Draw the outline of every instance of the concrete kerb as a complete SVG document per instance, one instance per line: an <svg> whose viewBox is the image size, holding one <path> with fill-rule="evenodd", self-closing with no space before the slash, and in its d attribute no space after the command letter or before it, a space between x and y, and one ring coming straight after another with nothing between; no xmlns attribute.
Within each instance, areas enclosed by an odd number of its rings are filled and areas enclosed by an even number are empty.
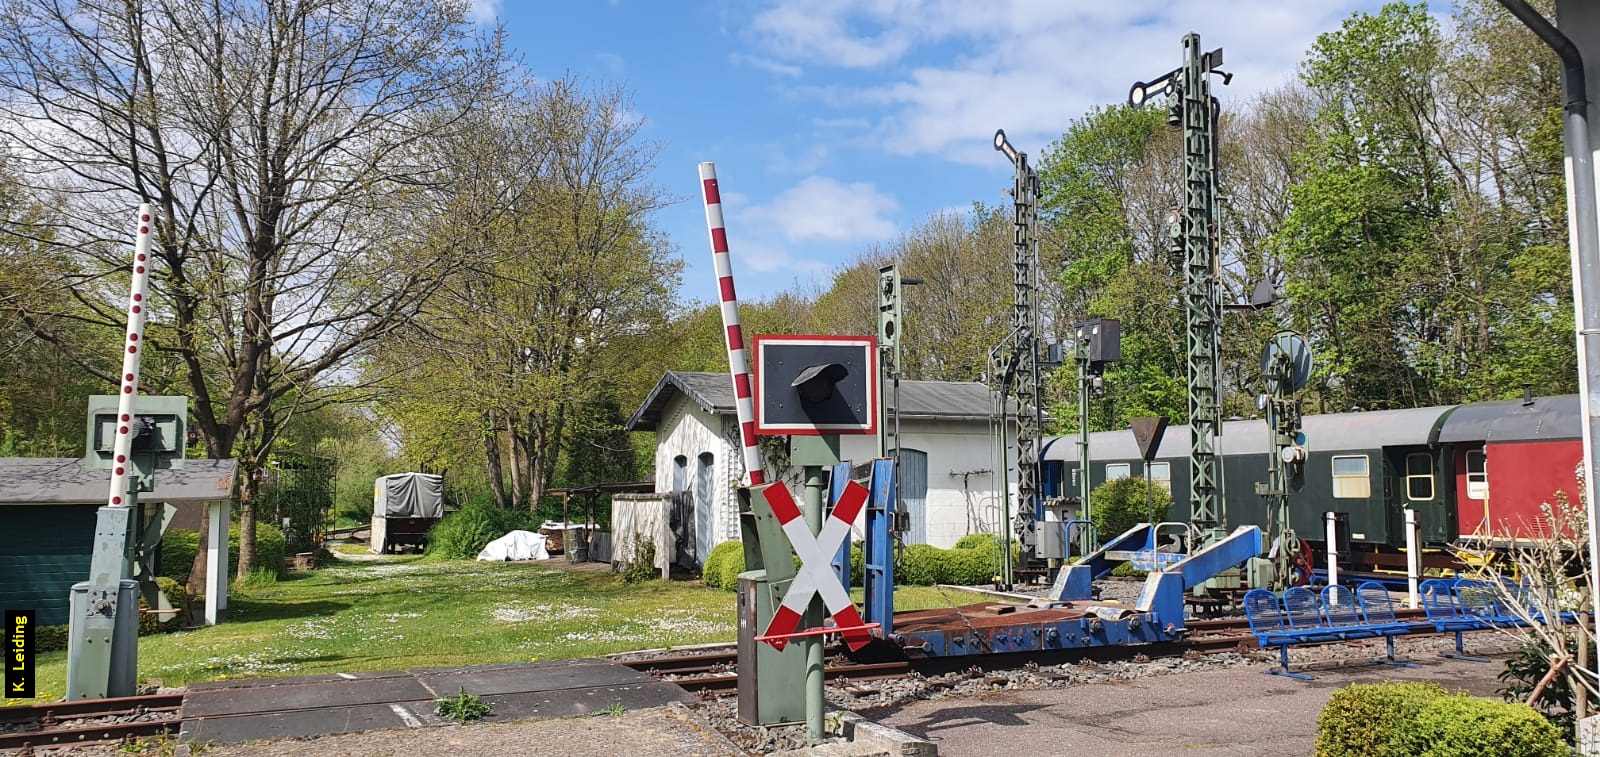
<svg viewBox="0 0 1600 757"><path fill-rule="evenodd" d="M930 741L891 727L874 722L854 712L835 710L827 714L826 727L829 734L843 737L845 741L826 743L800 749L772 753L774 757L936 757L938 753L937 745Z"/></svg>

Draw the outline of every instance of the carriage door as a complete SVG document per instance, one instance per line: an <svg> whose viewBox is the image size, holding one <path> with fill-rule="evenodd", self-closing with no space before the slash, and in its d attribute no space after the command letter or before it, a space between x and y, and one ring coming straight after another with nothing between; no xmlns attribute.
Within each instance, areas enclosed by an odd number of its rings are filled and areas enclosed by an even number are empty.
<svg viewBox="0 0 1600 757"><path fill-rule="evenodd" d="M1386 448L1386 508L1392 515L1390 522L1390 536L1395 545L1403 545L1405 539L1403 509L1417 510L1422 540L1428 543L1446 543L1454 538L1446 505L1448 501L1447 492L1450 482L1442 475L1437 454L1425 447Z"/></svg>

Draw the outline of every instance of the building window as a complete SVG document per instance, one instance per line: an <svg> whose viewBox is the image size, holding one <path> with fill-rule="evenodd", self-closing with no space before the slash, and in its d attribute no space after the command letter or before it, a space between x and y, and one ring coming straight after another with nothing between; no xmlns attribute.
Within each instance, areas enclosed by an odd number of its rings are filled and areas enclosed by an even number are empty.
<svg viewBox="0 0 1600 757"><path fill-rule="evenodd" d="M1406 456L1406 464L1407 499L1413 501L1430 501L1434 499L1434 484L1432 456L1426 453L1413 453Z"/></svg>
<svg viewBox="0 0 1600 757"><path fill-rule="evenodd" d="M1483 500L1488 497L1488 487L1486 471L1486 456L1483 450L1468 450L1465 455L1466 469L1466 495L1468 499Z"/></svg>
<svg viewBox="0 0 1600 757"><path fill-rule="evenodd" d="M1148 478L1153 481L1158 482L1166 486L1170 489L1170 482L1171 476L1170 467L1170 463L1164 462L1154 462L1149 464L1148 473Z"/></svg>
<svg viewBox="0 0 1600 757"><path fill-rule="evenodd" d="M1332 461L1333 496L1337 498L1366 499L1370 497L1370 474L1369 461L1366 455L1352 455L1348 456L1333 456Z"/></svg>
<svg viewBox="0 0 1600 757"><path fill-rule="evenodd" d="M1109 481L1131 477L1131 465L1127 463L1108 463L1105 467L1106 480Z"/></svg>

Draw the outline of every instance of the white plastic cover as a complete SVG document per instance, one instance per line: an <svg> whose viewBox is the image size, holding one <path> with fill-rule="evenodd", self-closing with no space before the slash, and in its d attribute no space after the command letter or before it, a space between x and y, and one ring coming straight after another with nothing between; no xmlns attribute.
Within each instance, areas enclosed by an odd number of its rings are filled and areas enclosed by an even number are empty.
<svg viewBox="0 0 1600 757"><path fill-rule="evenodd" d="M543 535L523 530L513 530L503 536L488 543L476 557L478 561L544 560L550 558L546 545L546 539Z"/></svg>

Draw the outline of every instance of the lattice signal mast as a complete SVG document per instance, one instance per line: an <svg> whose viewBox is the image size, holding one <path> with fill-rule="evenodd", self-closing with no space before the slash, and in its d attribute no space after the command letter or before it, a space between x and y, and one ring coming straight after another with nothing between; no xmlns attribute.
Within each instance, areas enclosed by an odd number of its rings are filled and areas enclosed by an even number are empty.
<svg viewBox="0 0 1600 757"><path fill-rule="evenodd" d="M1014 216L1014 304L1012 314L1012 355L1010 360L1012 393L1019 405L1017 418L1018 516L1025 522L1032 522L1040 515L1039 454L1042 420L1043 379L1039 367L1039 322L1035 299L1038 288L1037 203L1039 192L1038 176L1029 164L1026 153L1016 151L1007 140L1003 130L997 130L994 139L995 149L1005 154L1015 168L1013 194Z"/></svg>
<svg viewBox="0 0 1600 757"><path fill-rule="evenodd" d="M1226 534L1226 517L1216 450L1220 432L1220 326L1222 313L1216 171L1217 118L1220 106L1210 91L1210 76L1215 72L1228 84L1232 76L1216 69L1222 64L1222 49L1202 53L1199 34L1190 33L1183 38L1184 65L1148 83L1138 82L1130 90L1129 105L1140 108L1154 96L1170 93L1168 124L1182 129L1184 145L1184 201L1173 232L1175 249L1181 249L1185 274L1184 293L1187 327L1188 411L1192 430L1191 457L1192 522L1204 533L1207 543Z"/></svg>

